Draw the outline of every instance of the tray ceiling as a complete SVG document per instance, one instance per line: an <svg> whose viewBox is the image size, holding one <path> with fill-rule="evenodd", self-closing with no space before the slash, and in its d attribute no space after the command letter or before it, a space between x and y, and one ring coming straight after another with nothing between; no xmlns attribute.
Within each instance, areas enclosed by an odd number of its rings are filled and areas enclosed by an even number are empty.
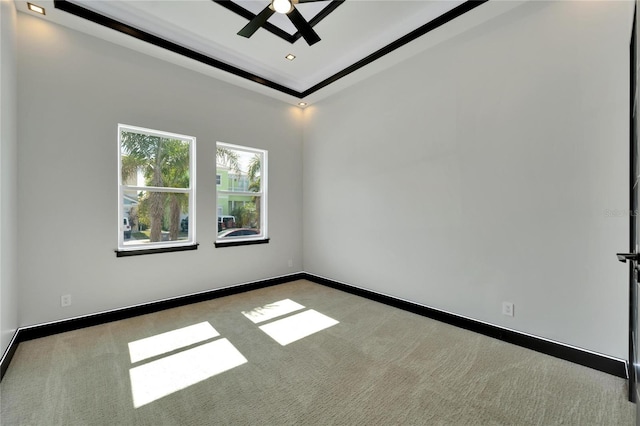
<svg viewBox="0 0 640 426"><path fill-rule="evenodd" d="M297 4L296 8L313 26L322 41L310 46L301 38L286 16L276 13L268 21L276 30L261 28L249 39L236 34L250 19L269 4L269 0L237 0L221 5L224 1L202 0L138 0L134 1L92 0L35 0L31 2L46 8L46 15L39 17L197 70L294 104L303 99L312 101L321 98L320 92L331 93L334 85L338 89L385 67L381 58L418 40L464 15L486 8L483 1L368 0L324 1ZM28 14L27 2L15 1L17 9ZM296 55L292 62L284 57L289 54Z"/></svg>

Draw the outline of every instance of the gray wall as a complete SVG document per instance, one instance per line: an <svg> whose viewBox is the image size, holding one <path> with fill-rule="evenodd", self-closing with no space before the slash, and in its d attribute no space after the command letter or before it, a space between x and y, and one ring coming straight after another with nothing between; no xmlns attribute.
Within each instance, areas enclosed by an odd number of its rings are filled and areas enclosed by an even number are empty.
<svg viewBox="0 0 640 426"><path fill-rule="evenodd" d="M16 45L17 15L13 2L0 1L0 349L0 355L5 351L18 325L18 294L17 239L18 224L17 217L17 128L17 99L16 95L17 77Z"/></svg>
<svg viewBox="0 0 640 426"><path fill-rule="evenodd" d="M627 354L627 268L616 261L615 253L627 249L628 243L628 172L628 129L629 45L632 4L621 2L529 2L305 110L304 146L304 267L308 272L501 326L620 358ZM503 300L515 303L515 317L500 314Z"/></svg>
<svg viewBox="0 0 640 426"><path fill-rule="evenodd" d="M299 109L26 15L19 15L18 159L20 235L18 256L20 292L19 325L28 325L300 271L306 271L491 323L620 358L626 357L627 298L626 268L616 262L614 253L627 248L628 155L628 50L631 5L624 2L529 2L305 110L304 134ZM201 245L198 251L116 259L113 250L116 245L116 126L119 122L192 135L198 137L198 240ZM270 245L215 249L214 160L215 140L269 149L270 155ZM515 318L500 315L502 301L515 302ZM60 309L60 294L73 294L73 306Z"/></svg>
<svg viewBox="0 0 640 426"><path fill-rule="evenodd" d="M21 226L19 235L20 325L29 325L288 274L302 270L301 246L302 242L301 159L302 121L299 109L144 55L20 13L19 24L18 64L20 75L18 88L19 180L18 208ZM117 243L117 123L128 124L190 135L197 137L197 208L199 249L195 251L117 258L114 253ZM269 244L216 249L213 244L217 231L215 201L215 141L258 147L269 151ZM61 309L59 297L64 294L72 294L72 306Z"/></svg>

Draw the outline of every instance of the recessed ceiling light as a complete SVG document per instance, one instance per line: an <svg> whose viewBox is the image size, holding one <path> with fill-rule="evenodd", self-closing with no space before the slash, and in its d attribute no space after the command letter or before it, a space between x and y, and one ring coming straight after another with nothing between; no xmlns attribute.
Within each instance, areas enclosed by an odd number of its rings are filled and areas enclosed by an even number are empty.
<svg viewBox="0 0 640 426"><path fill-rule="evenodd" d="M44 8L33 4L28 2L27 5L28 9L32 11L40 14L45 15L45 10Z"/></svg>
<svg viewBox="0 0 640 426"><path fill-rule="evenodd" d="M290 61L294 60L296 57L296 56L290 53L285 56L286 59Z"/></svg>
<svg viewBox="0 0 640 426"><path fill-rule="evenodd" d="M298 106L302 107L306 107L308 104L305 102L300 102L299 101Z"/></svg>

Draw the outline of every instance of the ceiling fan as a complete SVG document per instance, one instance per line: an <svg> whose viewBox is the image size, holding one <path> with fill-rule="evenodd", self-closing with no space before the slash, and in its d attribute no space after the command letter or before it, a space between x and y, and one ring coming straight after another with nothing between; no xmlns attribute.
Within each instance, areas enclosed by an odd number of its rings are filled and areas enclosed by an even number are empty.
<svg viewBox="0 0 640 426"><path fill-rule="evenodd" d="M244 27L237 34L249 38L262 26L266 23L269 18L275 13L285 14L310 46L321 40L319 36L296 8L293 4L320 1L324 0L271 0L270 4L257 15Z"/></svg>

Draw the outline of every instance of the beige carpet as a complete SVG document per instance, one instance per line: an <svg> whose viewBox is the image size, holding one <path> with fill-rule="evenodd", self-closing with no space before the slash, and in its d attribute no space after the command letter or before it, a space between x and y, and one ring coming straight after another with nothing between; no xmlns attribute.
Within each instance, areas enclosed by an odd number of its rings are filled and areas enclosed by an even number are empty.
<svg viewBox="0 0 640 426"><path fill-rule="evenodd" d="M306 281L298 281L31 341L21 343L0 386L2 425L325 425L633 425L635 406L627 401L625 380ZM273 303L288 299L304 307L280 316ZM132 361L129 343L151 352ZM277 338L297 339L283 346L261 329L263 325ZM241 312L250 312L257 318L275 317L255 324ZM184 330L197 330L205 336L190 336ZM164 347L167 341L180 347ZM304 329L315 324L318 331Z"/></svg>

